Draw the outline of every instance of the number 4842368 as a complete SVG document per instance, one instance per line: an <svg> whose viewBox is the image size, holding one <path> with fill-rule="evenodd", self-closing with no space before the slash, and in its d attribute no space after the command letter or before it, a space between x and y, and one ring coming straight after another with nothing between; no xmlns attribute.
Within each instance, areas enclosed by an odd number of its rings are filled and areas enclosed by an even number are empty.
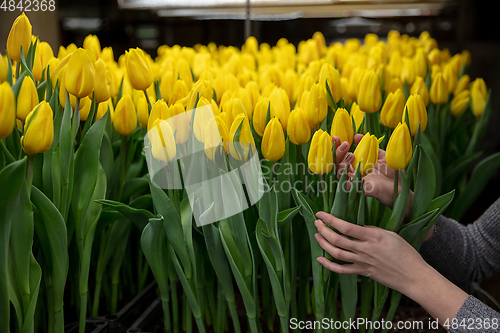
<svg viewBox="0 0 500 333"><path fill-rule="evenodd" d="M17 1L13 0L4 0L0 6L0 10L7 11L15 11L17 10L26 12L33 11L53 11L56 9L55 4L55 0L21 0Z"/></svg>

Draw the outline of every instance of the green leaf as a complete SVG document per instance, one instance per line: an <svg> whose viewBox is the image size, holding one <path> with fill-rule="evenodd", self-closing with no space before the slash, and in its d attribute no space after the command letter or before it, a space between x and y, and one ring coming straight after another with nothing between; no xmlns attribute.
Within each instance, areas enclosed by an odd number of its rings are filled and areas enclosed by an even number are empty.
<svg viewBox="0 0 500 333"><path fill-rule="evenodd" d="M275 237L277 237L278 231L277 221L278 209L278 199L276 191L274 186L272 186L269 191L264 192L262 197L259 203L259 217L264 221L267 226L267 228L271 233Z"/></svg>
<svg viewBox="0 0 500 333"><path fill-rule="evenodd" d="M403 226L399 232L399 235L405 239L410 244L417 235L425 226L432 218L436 213L439 209L435 209L428 212L418 217L414 220L407 224Z"/></svg>
<svg viewBox="0 0 500 333"><path fill-rule="evenodd" d="M422 215L427 212L435 192L436 185L435 184L435 174L433 164L424 149L421 149L419 159L417 173L417 177L415 181L415 186L412 209L412 214L411 216L412 220Z"/></svg>
<svg viewBox="0 0 500 333"><path fill-rule="evenodd" d="M325 80L325 85L327 93L327 100L328 106L332 108L334 112L335 111L336 111L338 107L334 100L330 87L328 83L328 80Z"/></svg>
<svg viewBox="0 0 500 333"><path fill-rule="evenodd" d="M397 172L401 175L401 191L396 200L386 229L392 231L398 230L404 218L408 201L409 193L409 185L407 180L404 174L400 171Z"/></svg>
<svg viewBox="0 0 500 333"><path fill-rule="evenodd" d="M467 210L471 207L482 192L492 177L500 168L500 153L495 153L485 158L475 166L464 190L460 194L457 199L452 205L449 217L459 220Z"/></svg>
<svg viewBox="0 0 500 333"><path fill-rule="evenodd" d="M299 206L295 206L297 207L290 208L286 210L279 212L277 216L278 229L280 229L285 225L292 220L295 215L299 212L301 207Z"/></svg>
<svg viewBox="0 0 500 333"><path fill-rule="evenodd" d="M138 229L142 231L147 224L150 219L156 217L150 211L143 209L139 209L131 207L123 203L110 200L102 199L104 200L97 200L96 202L103 205L111 208L119 212L126 217L137 226Z"/></svg>
<svg viewBox="0 0 500 333"><path fill-rule="evenodd" d="M348 197L349 193L346 191L347 187L347 174L348 166L346 165L339 181L337 187L332 208L330 214L338 218L345 220L347 219Z"/></svg>

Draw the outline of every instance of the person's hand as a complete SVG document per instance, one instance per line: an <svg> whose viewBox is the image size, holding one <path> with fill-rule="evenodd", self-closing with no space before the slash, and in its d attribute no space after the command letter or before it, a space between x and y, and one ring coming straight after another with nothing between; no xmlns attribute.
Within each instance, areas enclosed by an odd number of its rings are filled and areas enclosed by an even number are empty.
<svg viewBox="0 0 500 333"><path fill-rule="evenodd" d="M385 158L386 151L379 149L378 160L374 167L372 172L363 178L365 182L365 195L369 197L374 197L387 207L392 208L393 204L394 182L395 170L388 167ZM352 179L354 176L356 171L352 165L355 156L351 153L346 153L341 156L339 156L343 151L336 151L336 160L342 161L338 164L337 173L337 177L339 180L347 164L348 168L348 179ZM413 192L410 190L409 200L405 214L407 218L411 216L411 208L413 200ZM361 134L356 134L354 137L354 142L358 145L364 135ZM399 191L401 191L401 181L399 181ZM347 142L343 142L347 145L347 151L349 150L349 146Z"/></svg>
<svg viewBox="0 0 500 333"><path fill-rule="evenodd" d="M315 215L320 219L315 221L318 232L315 237L321 247L336 259L349 263L341 264L335 263L323 257L318 257L317 261L331 271L341 274L358 274L366 276L390 288L398 291L412 299L419 304L443 325L450 322L455 316L468 296L465 292L450 282L424 261L414 248L396 233L373 226L360 226L344 221L324 212L319 212ZM340 232L340 234L329 228L325 223Z"/></svg>
<svg viewBox="0 0 500 333"><path fill-rule="evenodd" d="M352 264L341 264L335 263L323 257L318 257L317 261L327 269L342 274L360 274L371 278L388 287L407 294L412 285L416 284L428 265L411 245L396 233L372 226L360 226L344 221L324 212L318 212L316 215L319 220L314 221L318 231L315 237L321 247L335 258ZM343 234L338 234L326 225L330 226Z"/></svg>

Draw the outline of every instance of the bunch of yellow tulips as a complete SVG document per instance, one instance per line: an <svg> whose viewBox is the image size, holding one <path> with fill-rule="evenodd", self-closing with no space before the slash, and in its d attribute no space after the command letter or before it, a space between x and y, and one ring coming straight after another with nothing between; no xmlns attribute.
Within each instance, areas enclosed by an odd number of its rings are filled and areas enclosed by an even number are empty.
<svg viewBox="0 0 500 333"><path fill-rule="evenodd" d="M499 155L489 156L470 180L467 167L481 155L475 150L487 123L491 107L490 94L482 78L471 79L466 73L472 59L468 50L452 55L425 31L417 38L391 31L383 40L376 35L327 44L321 31L295 46L282 37L273 47L250 36L241 48L211 44L189 47L161 45L155 57L138 48L132 48L116 58L111 46L102 48L96 35L87 35L81 48L73 44L56 48L34 36L28 17L23 13L14 22L6 44L6 55L0 57L0 188L9 188L0 198L10 205L0 209L3 240L0 245L0 326L7 332L12 317L17 331L31 332L43 322L34 319L40 289L46 290L47 331L64 332L63 299L67 278L73 295L79 295L80 332L84 332L88 308L99 315L100 286L111 286L106 309L115 313L123 273L141 289L151 269L162 294L166 331L178 327L176 284L180 281L184 290L185 326L193 315L200 332L212 324L216 332L225 331L225 314L229 308L235 333L240 331L234 300L233 278L243 296L250 332L259 332L257 274L262 271L261 290L273 291L276 304L264 294L262 301L270 327L277 310L283 331L288 331L289 311L297 318L312 310L317 318L336 315L325 310L325 302L336 297L340 282L344 319L354 315L356 304L345 301L357 297L356 277L340 278L325 273L311 257L319 253L312 234L303 241L297 235L310 233L318 207L356 223L379 225L400 232L409 189L414 189L420 209L411 220L425 229L448 207L457 188L456 200L449 208L449 215L459 218L482 190L469 184L485 183L500 166ZM143 150L145 136L151 141L153 158L165 162L173 160L192 135L205 147L206 164L226 155L243 162L251 153L257 153L268 170L269 190L258 206L227 220L197 229L204 237L194 237L187 195L180 189L164 191L150 185ZM354 155L353 167L360 182L382 162L396 173L395 187L403 171L401 195L395 194L395 209L382 208L376 200L364 198L363 185L345 192L346 171L337 185L335 148L346 141ZM389 289L373 284L363 279L362 296L369 303L375 287L374 318L379 317ZM125 248L120 239L142 239L136 277L121 265L131 265L131 260L124 260ZM202 268L219 282L204 291L195 276ZM315 293L306 307L305 295L310 291L308 283L297 285L296 276L309 276L312 268ZM323 189L294 184L308 178L315 183L324 183ZM307 169L286 174L286 164L307 165ZM94 273L96 285L90 305L88 279ZM230 143L244 142L257 151L233 149ZM191 110L208 107L214 115L208 118ZM278 186L288 181L293 184L288 193ZM32 243L40 244L41 253L32 253ZM379 149L386 149L385 162L379 159ZM204 249L208 254L195 254L194 248ZM151 247L162 243L164 253ZM16 316L10 315L10 301L14 306ZM170 316L169 299L175 302ZM222 302L215 308L215 296ZM113 267L107 278L107 265ZM367 316L366 303L361 315Z"/></svg>

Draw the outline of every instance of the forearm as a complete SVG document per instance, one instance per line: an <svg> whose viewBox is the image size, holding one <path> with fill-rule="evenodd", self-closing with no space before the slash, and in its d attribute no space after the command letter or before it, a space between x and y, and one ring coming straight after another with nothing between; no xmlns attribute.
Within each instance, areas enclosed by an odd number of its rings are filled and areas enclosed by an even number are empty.
<svg viewBox="0 0 500 333"><path fill-rule="evenodd" d="M425 266L415 272L413 281L401 292L419 304L434 318L438 320L441 325L451 321L457 314L462 305L469 295L445 278L438 272L429 265L425 264Z"/></svg>

